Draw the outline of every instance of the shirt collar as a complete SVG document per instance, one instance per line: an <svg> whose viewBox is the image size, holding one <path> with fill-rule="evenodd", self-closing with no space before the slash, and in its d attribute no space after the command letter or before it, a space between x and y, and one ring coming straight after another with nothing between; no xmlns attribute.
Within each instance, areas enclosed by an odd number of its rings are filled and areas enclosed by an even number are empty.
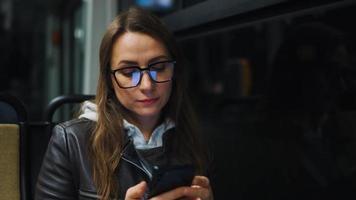
<svg viewBox="0 0 356 200"><path fill-rule="evenodd" d="M154 130L148 142L145 140L143 135L139 128L134 125L130 123L124 119L123 122L124 127L127 131L127 136L132 138L133 140L134 145L136 149L148 149L162 146L163 144L162 138L164 133L171 129L175 127L175 123L171 120L167 119L161 124L157 127ZM78 117L81 118L86 118L93 121L97 121L98 120L97 111L97 105L94 103L89 101L85 101L82 106L81 108L82 110L82 114Z"/></svg>
<svg viewBox="0 0 356 200"><path fill-rule="evenodd" d="M163 145L163 134L167 132L168 130L173 128L175 127L175 123L171 120L168 119L164 121L164 122L154 129L150 138L147 142L144 137L142 132L139 129L139 128L125 120L123 122L124 127L127 131L127 135L132 138L134 145L136 149L149 149L153 148L160 147Z"/></svg>

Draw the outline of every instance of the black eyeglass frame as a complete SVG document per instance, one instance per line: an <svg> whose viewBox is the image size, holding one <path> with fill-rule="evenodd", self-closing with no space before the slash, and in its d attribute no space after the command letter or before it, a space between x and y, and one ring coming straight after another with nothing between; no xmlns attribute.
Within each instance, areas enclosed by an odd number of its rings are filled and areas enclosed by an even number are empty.
<svg viewBox="0 0 356 200"><path fill-rule="evenodd" d="M160 61L148 64L147 67L143 68L141 68L138 66L133 66L117 69L109 71L111 72L111 73L114 77L115 81L120 88L127 89L137 87L141 82L143 74L144 71L150 71L151 67L157 64L164 63L169 63L173 64L173 70L175 70L174 69L176 62L175 60L166 60L164 61ZM116 72L121 71L126 69L138 69L140 72L140 78L138 82L135 86L125 87L121 86L115 75ZM172 75L171 79L164 81L158 81L154 80L150 73L148 72L148 75L153 82L158 83L162 83L171 81L173 79L174 71L173 71L173 75Z"/></svg>

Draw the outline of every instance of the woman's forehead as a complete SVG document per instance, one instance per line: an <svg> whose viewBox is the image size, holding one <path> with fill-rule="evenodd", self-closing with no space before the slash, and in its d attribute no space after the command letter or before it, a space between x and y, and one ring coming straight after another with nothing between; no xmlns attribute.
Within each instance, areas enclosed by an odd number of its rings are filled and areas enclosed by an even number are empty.
<svg viewBox="0 0 356 200"><path fill-rule="evenodd" d="M126 32L116 40L113 45L111 62L114 66L119 64L122 61L131 61L139 63L143 62L147 62L153 58L160 56L166 56L168 57L167 53L166 48L160 41L146 34L134 32Z"/></svg>

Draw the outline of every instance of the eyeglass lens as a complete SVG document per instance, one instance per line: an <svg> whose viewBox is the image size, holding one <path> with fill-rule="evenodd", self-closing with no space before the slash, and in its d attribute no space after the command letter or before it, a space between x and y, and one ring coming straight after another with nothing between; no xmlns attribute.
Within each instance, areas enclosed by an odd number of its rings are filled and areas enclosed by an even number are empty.
<svg viewBox="0 0 356 200"><path fill-rule="evenodd" d="M142 69L136 67L132 67L124 68L115 72L115 77L120 87L133 87L137 86L140 82L144 71L147 71L151 79L156 82L164 82L168 81L172 78L173 74L173 70L174 64L173 62L163 62L155 64L154 64L149 67L148 70L140 70Z"/></svg>

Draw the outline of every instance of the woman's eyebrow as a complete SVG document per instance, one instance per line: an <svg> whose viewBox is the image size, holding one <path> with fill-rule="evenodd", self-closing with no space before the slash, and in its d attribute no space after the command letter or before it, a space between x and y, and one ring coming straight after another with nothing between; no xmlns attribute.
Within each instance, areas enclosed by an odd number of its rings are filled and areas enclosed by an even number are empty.
<svg viewBox="0 0 356 200"><path fill-rule="evenodd" d="M117 67L118 66L122 64L134 65L138 65L138 63L134 61L126 60L122 60L118 63Z"/></svg>
<svg viewBox="0 0 356 200"><path fill-rule="evenodd" d="M163 59L169 59L169 57L165 55L161 55L150 59L148 63L153 63L154 62L161 61Z"/></svg>
<svg viewBox="0 0 356 200"><path fill-rule="evenodd" d="M169 59L169 57L165 55L161 55L156 57L151 58L148 62L148 64L151 63L155 62L160 61L163 59ZM123 64L130 65L132 65L139 66L138 62L130 60L121 60L118 64L117 66L119 66Z"/></svg>

